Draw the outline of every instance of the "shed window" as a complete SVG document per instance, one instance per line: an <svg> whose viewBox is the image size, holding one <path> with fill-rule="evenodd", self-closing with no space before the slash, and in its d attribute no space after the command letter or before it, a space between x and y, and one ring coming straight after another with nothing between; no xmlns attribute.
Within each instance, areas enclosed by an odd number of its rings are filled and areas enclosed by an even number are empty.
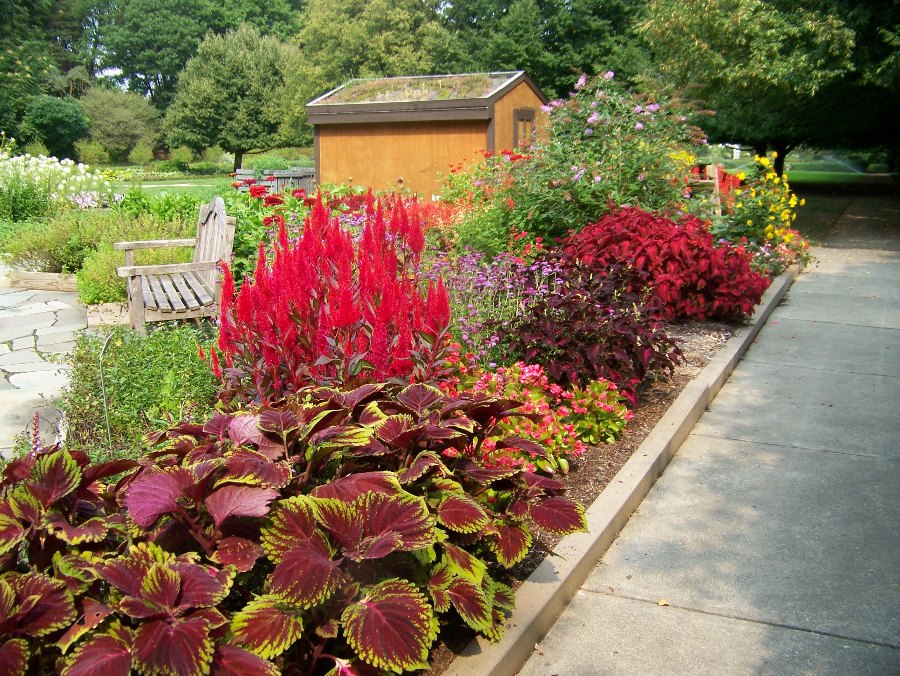
<svg viewBox="0 0 900 676"><path fill-rule="evenodd" d="M535 137L535 110L532 108L520 108L513 111L514 121L513 127L514 131L513 138L514 147L530 146L533 142Z"/></svg>

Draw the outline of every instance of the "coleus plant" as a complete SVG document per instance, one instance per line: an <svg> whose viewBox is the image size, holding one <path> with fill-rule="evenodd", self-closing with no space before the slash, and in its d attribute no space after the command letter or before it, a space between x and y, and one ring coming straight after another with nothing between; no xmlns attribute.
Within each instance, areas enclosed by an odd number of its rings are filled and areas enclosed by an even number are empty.
<svg viewBox="0 0 900 676"><path fill-rule="evenodd" d="M519 469L486 467L480 460L482 447L503 420L516 414L517 402L497 397L447 396L429 385L391 386L373 383L349 392L328 388L307 388L273 405L211 418L205 425L183 424L156 436L157 447L137 465L90 465L78 454L52 449L8 467L2 485L2 505L26 490L44 504L58 505L83 493L106 534L50 554L34 544L48 539L17 506L3 511L4 574L0 578L0 665L5 673L43 672L128 674L132 668L142 673L213 674L311 672L325 661L339 674L397 672L424 667L442 615L453 612L476 631L496 640L514 600L510 589L497 578L497 569L514 565L528 553L536 528L564 534L584 528L583 508L562 496L562 482ZM496 443L541 457L546 451L526 439L506 436ZM71 528L83 525L81 520L59 506ZM113 486L101 482L114 471L125 471Z"/></svg>

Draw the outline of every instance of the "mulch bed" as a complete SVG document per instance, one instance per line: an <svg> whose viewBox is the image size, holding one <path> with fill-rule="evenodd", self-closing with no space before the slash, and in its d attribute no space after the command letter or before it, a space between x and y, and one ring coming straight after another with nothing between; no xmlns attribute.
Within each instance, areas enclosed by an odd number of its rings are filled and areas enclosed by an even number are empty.
<svg viewBox="0 0 900 676"><path fill-rule="evenodd" d="M668 334L676 339L685 356L685 362L677 367L673 376L643 384L638 394L639 400L623 436L614 444L591 448L578 462L574 461L566 481L569 486L566 494L588 508L641 444L689 382L696 377L740 326L740 324L714 321L692 321L670 326ZM438 641L432 649L430 676L437 676L447 669L455 657L476 635L460 621L454 623L451 619L441 629ZM490 571L496 578L516 588L536 569L562 537L546 533L535 535L535 546L524 560L508 571L496 570Z"/></svg>

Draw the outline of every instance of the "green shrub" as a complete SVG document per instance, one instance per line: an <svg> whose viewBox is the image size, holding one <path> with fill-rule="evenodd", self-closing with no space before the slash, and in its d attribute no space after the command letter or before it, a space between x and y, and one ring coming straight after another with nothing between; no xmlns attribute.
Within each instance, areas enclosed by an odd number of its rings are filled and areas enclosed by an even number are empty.
<svg viewBox="0 0 900 676"><path fill-rule="evenodd" d="M228 163L230 166L231 160L220 146L216 145L209 148L205 149L202 155L202 161L210 163Z"/></svg>
<svg viewBox="0 0 900 676"><path fill-rule="evenodd" d="M33 156L49 156L50 152L46 145L41 140L32 140L24 146L24 152Z"/></svg>
<svg viewBox="0 0 900 676"><path fill-rule="evenodd" d="M186 165L194 160L194 154L192 150L185 146L180 146L170 150L170 160Z"/></svg>
<svg viewBox="0 0 900 676"><path fill-rule="evenodd" d="M255 171L260 172L275 170L285 170L291 168L291 164L285 159L275 156L267 155L255 159L252 163L252 167Z"/></svg>
<svg viewBox="0 0 900 676"><path fill-rule="evenodd" d="M89 123L78 100L68 97L63 99L46 95L40 95L30 98L20 129L27 138L43 141L53 155L59 158L71 157L73 153L74 143L86 136Z"/></svg>
<svg viewBox="0 0 900 676"><path fill-rule="evenodd" d="M82 140L75 143L75 149L79 161L89 164L108 164L110 159L109 154L102 144L96 141Z"/></svg>
<svg viewBox="0 0 900 676"><path fill-rule="evenodd" d="M189 172L196 175L209 176L224 175L230 173L231 169L231 164L220 162L201 161L193 163L189 166Z"/></svg>
<svg viewBox="0 0 900 676"><path fill-rule="evenodd" d="M96 245L99 238L99 233L92 219L83 212L68 211L48 220L23 223L16 229L15 235L4 242L4 258L10 266L20 270L58 273L62 272L71 273L77 271L82 265L85 257Z"/></svg>
<svg viewBox="0 0 900 676"><path fill-rule="evenodd" d="M188 169L187 163L178 160L171 159L167 160L161 160L154 163L154 170L159 173L167 174L178 173L185 173Z"/></svg>
<svg viewBox="0 0 900 676"><path fill-rule="evenodd" d="M151 163L153 159L153 150L149 145L142 143L137 143L128 154L128 160L132 165L141 166L145 166Z"/></svg>
<svg viewBox="0 0 900 676"><path fill-rule="evenodd" d="M125 328L114 329L102 359L103 381L101 385L100 359L105 335L83 335L77 338L74 351L63 360L71 367L69 385L64 392L62 405L69 427L68 446L83 449L96 456L98 447L112 450L133 449L145 433L186 417L205 416L210 413L216 390L216 382L208 366L199 358L197 344L211 338L190 327L158 327L144 338ZM112 448L107 437L107 411Z"/></svg>

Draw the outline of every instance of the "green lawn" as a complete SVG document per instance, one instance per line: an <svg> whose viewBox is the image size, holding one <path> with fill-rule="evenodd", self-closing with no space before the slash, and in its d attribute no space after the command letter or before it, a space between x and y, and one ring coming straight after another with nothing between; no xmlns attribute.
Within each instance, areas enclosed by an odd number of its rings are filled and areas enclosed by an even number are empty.
<svg viewBox="0 0 900 676"><path fill-rule="evenodd" d="M149 194L157 194L161 192L184 194L191 194L202 199L207 199L215 195L220 195L232 190L230 178L189 177L170 180L148 180L137 182L136 185Z"/></svg>

